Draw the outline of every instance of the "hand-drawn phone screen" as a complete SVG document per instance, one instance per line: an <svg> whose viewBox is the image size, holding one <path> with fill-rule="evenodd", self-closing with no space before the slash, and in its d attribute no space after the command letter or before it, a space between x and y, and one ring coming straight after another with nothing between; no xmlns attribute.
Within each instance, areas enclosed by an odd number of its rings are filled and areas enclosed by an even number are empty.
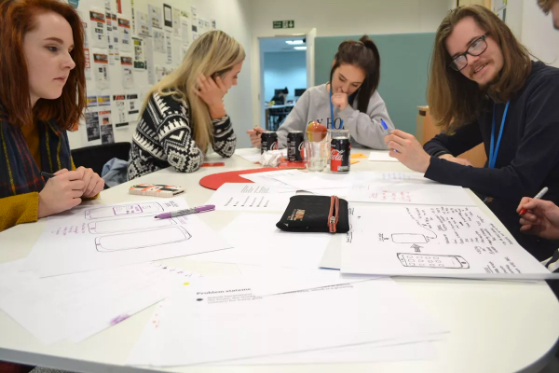
<svg viewBox="0 0 559 373"><path fill-rule="evenodd" d="M184 227L180 226L181 227L172 227L140 232L134 232L117 234L98 237L95 239L96 249L101 252L112 252L125 250L146 248L180 242L189 240L192 237Z"/></svg>
<svg viewBox="0 0 559 373"><path fill-rule="evenodd" d="M89 232L93 234L102 234L120 232L136 231L162 227L166 227L177 224L176 219L156 219L152 216L141 216L134 218L106 220L95 221L88 223Z"/></svg>
<svg viewBox="0 0 559 373"><path fill-rule="evenodd" d="M426 237L422 234L408 233L396 233L391 235L392 241L395 243L427 243L428 241Z"/></svg>
<svg viewBox="0 0 559 373"><path fill-rule="evenodd" d="M406 267L422 267L433 268L456 269L465 269L469 268L469 264L463 257L456 255L436 255L424 254L402 253L398 253L397 256L402 265Z"/></svg>
<svg viewBox="0 0 559 373"><path fill-rule="evenodd" d="M85 211L85 219L95 219L112 217L117 216L122 216L134 214L149 214L161 212L163 211L163 207L159 203L155 202L150 202L146 203L139 203L107 207L103 207L91 209Z"/></svg>

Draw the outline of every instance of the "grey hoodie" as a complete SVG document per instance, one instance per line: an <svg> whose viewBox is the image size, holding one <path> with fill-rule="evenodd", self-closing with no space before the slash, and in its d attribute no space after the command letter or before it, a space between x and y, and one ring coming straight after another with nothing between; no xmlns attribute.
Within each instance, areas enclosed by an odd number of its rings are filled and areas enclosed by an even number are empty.
<svg viewBox="0 0 559 373"><path fill-rule="evenodd" d="M353 105L349 105L342 111L334 107L335 128L339 128L341 119L345 129L349 130L354 145L359 145L375 149L388 149L383 139L391 131L395 128L388 114L386 105L376 90L370 99L366 114L357 110L357 99L354 100ZM297 130L305 132L306 126L310 121L317 121L326 125L331 123L330 96L325 83L306 90L278 130L278 140L280 149L286 147L288 132ZM384 130L380 122L381 118L386 122L389 130Z"/></svg>

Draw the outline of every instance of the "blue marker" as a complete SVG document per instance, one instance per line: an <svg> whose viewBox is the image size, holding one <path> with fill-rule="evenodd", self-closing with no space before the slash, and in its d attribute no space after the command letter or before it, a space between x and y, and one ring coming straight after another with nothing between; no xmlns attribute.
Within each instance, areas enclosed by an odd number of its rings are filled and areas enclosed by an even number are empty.
<svg viewBox="0 0 559 373"><path fill-rule="evenodd" d="M389 130L387 123L381 118L381 120L380 118L381 124L384 130L387 131ZM396 152L399 153L399 151L395 149L392 149Z"/></svg>
<svg viewBox="0 0 559 373"><path fill-rule="evenodd" d="M387 131L388 129L388 127L385 121L381 118L381 120L380 118L381 124L384 130Z"/></svg>

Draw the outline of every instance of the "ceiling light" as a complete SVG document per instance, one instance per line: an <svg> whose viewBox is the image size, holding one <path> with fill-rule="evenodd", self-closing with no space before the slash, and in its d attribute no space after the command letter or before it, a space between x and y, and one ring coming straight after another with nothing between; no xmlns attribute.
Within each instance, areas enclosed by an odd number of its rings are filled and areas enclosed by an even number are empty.
<svg viewBox="0 0 559 373"><path fill-rule="evenodd" d="M304 41L302 40L287 40L286 43L290 45L299 45L304 44Z"/></svg>
<svg viewBox="0 0 559 373"><path fill-rule="evenodd" d="M305 46L297 46L293 48L296 50L307 50L307 47Z"/></svg>

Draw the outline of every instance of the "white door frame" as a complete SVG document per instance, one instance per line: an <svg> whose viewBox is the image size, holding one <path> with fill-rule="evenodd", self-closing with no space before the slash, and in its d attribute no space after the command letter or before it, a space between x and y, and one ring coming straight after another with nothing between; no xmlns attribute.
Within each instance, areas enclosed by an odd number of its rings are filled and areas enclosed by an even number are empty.
<svg viewBox="0 0 559 373"><path fill-rule="evenodd" d="M252 55L252 70L251 74L252 86L252 92L257 93L252 95L253 105L253 126L263 124L262 119L265 118L263 99L262 97L263 93L263 85L261 68L260 43L260 39L269 38L278 38L305 37L307 40L307 52L306 56L307 70L307 89L314 85L315 68L314 70L314 39L316 36L316 28L314 28L305 33L258 35L253 38ZM312 61L309 61L309 56L311 56ZM311 47L309 49L309 43Z"/></svg>

